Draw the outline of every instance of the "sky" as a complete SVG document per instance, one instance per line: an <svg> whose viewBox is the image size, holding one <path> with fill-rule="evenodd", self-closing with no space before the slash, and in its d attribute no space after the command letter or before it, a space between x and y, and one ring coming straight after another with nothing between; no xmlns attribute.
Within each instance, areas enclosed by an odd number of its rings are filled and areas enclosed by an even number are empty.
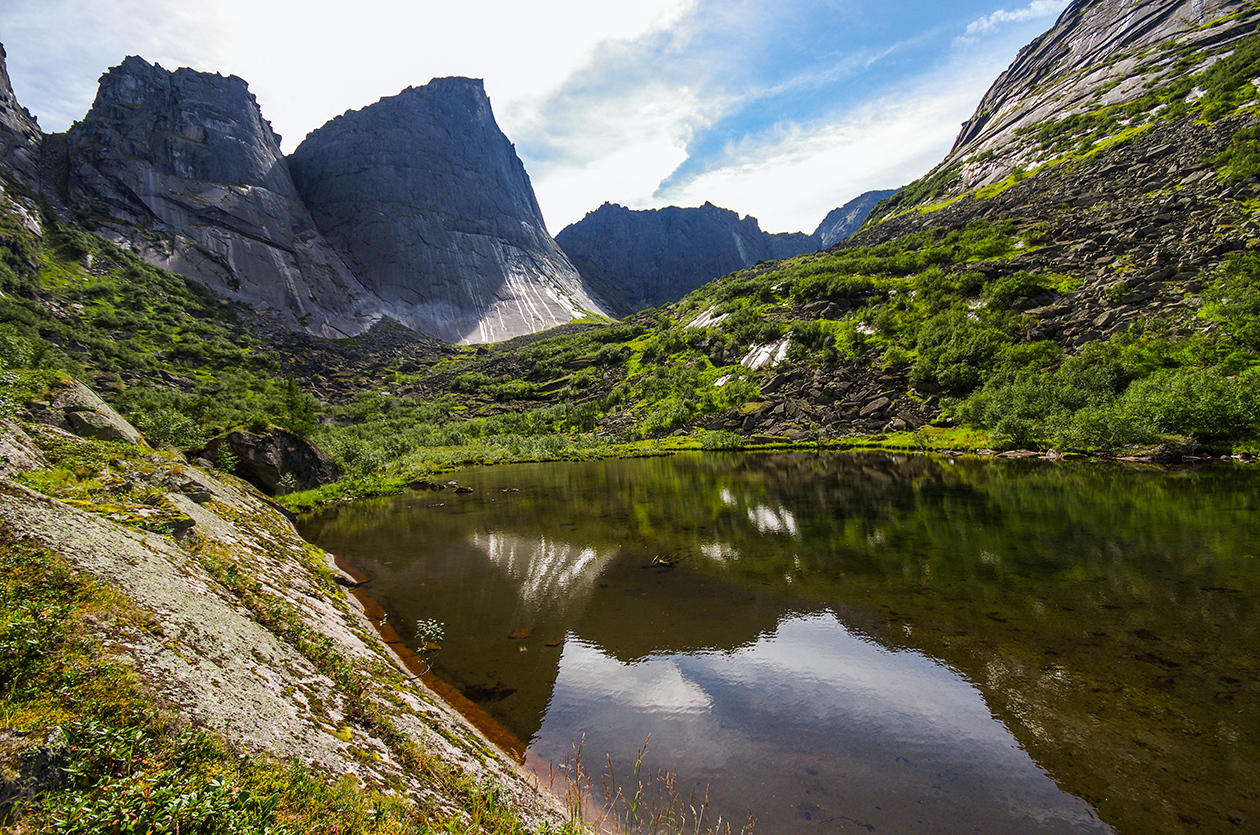
<svg viewBox="0 0 1260 835"><path fill-rule="evenodd" d="M756 217L766 231L813 231L827 212L868 190L899 187L926 173L943 158L985 92L1023 46L1052 25L1068 0L637 0L628 3L593 0L335 0L5 0L0 6L0 34L16 96L47 132L62 131L90 109L99 76L133 53L171 70L181 66L245 78L288 153L328 119L444 75L483 78L499 126L517 146L552 234L608 201L636 209L714 204Z"/></svg>

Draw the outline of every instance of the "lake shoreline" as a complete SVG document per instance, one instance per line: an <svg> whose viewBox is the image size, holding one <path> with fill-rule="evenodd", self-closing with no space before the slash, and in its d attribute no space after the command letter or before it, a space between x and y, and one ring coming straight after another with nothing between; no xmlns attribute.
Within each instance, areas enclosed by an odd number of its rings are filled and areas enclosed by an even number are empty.
<svg viewBox="0 0 1260 835"><path fill-rule="evenodd" d="M639 443L614 445L583 456L504 461L465 461L422 476L405 476L337 482L315 490L291 493L275 499L289 511L300 514L310 513L330 505L367 498L397 495L433 478L462 470L516 463L555 463L579 461L663 457L683 452L773 453L793 452L874 453L903 454L945 458L967 457L1005 459L1028 459L1158 466L1163 468L1190 467L1213 463L1248 465L1257 463L1260 459L1248 453L1212 455L1199 450L1188 450L1165 444L1130 449L1123 455L1050 450L1013 449L1001 450L978 444L958 444L958 438L949 438L954 444L935 446L911 443L900 433L897 437L833 440L816 443L766 437L765 441L707 447L698 439L689 436L660 438L653 447Z"/></svg>
<svg viewBox="0 0 1260 835"><path fill-rule="evenodd" d="M522 766L526 758L526 744L465 696L456 688L437 677L419 655L409 647L390 623L384 609L362 586L371 581L370 575L340 555L334 555L335 566L356 583L347 589L359 604L365 618L375 629L380 638L399 662L411 675L412 679L420 682L466 719L494 745Z"/></svg>

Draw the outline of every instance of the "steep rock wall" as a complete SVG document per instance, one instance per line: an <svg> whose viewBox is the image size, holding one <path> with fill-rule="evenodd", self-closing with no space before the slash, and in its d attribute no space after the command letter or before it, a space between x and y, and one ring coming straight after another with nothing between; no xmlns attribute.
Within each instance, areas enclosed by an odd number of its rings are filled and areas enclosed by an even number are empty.
<svg viewBox="0 0 1260 835"><path fill-rule="evenodd" d="M242 79L184 69L171 72L133 56L102 76L96 100L86 117L70 130L65 144L69 203L98 219L100 233L127 243L149 260L206 284L220 296L244 303L292 328L332 337L360 333L382 315L382 310L319 235L291 180L277 138Z"/></svg>
<svg viewBox="0 0 1260 835"><path fill-rule="evenodd" d="M497 341L563 324L588 312L602 313L603 305L586 292L577 273L547 232L527 174L509 141L497 127L480 79L442 78L340 116L309 135L288 160L295 183L320 229L369 289L391 307L399 321L415 329L451 342L470 343Z"/></svg>
<svg viewBox="0 0 1260 835"><path fill-rule="evenodd" d="M6 54L0 45L0 171L16 177L31 186L38 180L38 167L39 147L42 134L34 117L20 105L14 95L7 71Z"/></svg>
<svg viewBox="0 0 1260 835"><path fill-rule="evenodd" d="M1157 48L1173 42L1187 52L1204 46L1226 44L1254 32L1257 14L1245 12L1249 4L1238 0L1075 0L1062 14L1053 27L1022 49L1010 67L998 77L960 132L944 166L993 150L999 159L987 164L972 164L963 170L965 186L983 185L1004 178L1014 167L1026 164L1016 141L1020 128L1038 126L1049 120L1137 99L1145 92L1147 81L1177 60L1177 54Z"/></svg>
<svg viewBox="0 0 1260 835"><path fill-rule="evenodd" d="M866 192L843 205L829 212L813 233L820 239L820 247L828 248L856 232L873 208L882 201L896 194L898 189L891 189Z"/></svg>

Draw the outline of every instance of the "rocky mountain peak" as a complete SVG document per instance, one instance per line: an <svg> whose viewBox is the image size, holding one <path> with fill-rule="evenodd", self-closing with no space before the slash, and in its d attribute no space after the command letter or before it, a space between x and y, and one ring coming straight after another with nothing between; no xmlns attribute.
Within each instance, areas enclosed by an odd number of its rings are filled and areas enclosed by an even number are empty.
<svg viewBox="0 0 1260 835"><path fill-rule="evenodd" d="M41 133L35 118L19 104L14 94L7 71L7 55L0 45L0 168L11 173L29 184L34 184L38 177L38 158Z"/></svg>
<svg viewBox="0 0 1260 835"><path fill-rule="evenodd" d="M1167 69L1183 53L1241 38L1254 31L1255 21L1251 15L1231 14L1247 4L1234 0L1150 0L1138 3L1127 0L1075 0L1049 30L1023 48L1009 68L998 77L960 132L946 164L993 150L1000 152L1023 128L1140 97L1150 79ZM1179 50L1165 48L1175 43Z"/></svg>
<svg viewBox="0 0 1260 835"><path fill-rule="evenodd" d="M608 202L560 232L556 239L589 285L621 315L677 300L708 281L736 270L752 267L759 261L786 258L819 249L819 238L801 233L769 233L762 231L757 220L707 202L699 207L634 210Z"/></svg>
<svg viewBox="0 0 1260 835"><path fill-rule="evenodd" d="M524 166L497 125L480 79L442 78L340 116L309 135L288 160L297 187L320 230L343 255L354 273L408 326L452 342L496 341L554 326L590 312L602 313L602 304L587 294L575 269L548 234Z"/></svg>
<svg viewBox="0 0 1260 835"><path fill-rule="evenodd" d="M170 72L137 56L129 56L101 77L96 100L75 136L84 137L96 131L124 128L117 135L125 144L124 152L145 162L162 174L180 177L197 177L246 186L259 186L283 193L293 191L280 161L279 139L263 116L245 81L239 77L199 72L185 67Z"/></svg>
<svg viewBox="0 0 1260 835"><path fill-rule="evenodd" d="M97 231L138 249L147 259L184 274L293 328L327 336L344 336L364 330L383 313L319 235L292 182L278 140L243 79L182 68L172 72L132 55L102 76L94 104L84 119L70 130L64 143L69 203L100 217L108 217Z"/></svg>
<svg viewBox="0 0 1260 835"><path fill-rule="evenodd" d="M824 248L832 246L856 232L873 208L882 201L896 194L898 189L867 191L842 206L832 210L812 233L820 239L820 246Z"/></svg>

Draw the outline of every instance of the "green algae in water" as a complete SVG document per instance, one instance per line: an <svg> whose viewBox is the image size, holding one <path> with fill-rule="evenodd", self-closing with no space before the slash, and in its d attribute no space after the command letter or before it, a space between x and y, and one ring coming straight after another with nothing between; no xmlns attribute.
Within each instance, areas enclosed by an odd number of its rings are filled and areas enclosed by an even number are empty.
<svg viewBox="0 0 1260 835"><path fill-rule="evenodd" d="M754 802L759 832L809 832L823 822L903 832L1232 831L1260 828L1260 666L1255 649L1260 630L1259 471L1231 465L1165 470L1096 464L934 459L884 454L686 454L671 458L486 468L456 476L475 493L427 492L359 503L305 524L315 542L362 565L374 578L368 589L400 624L431 617L447 623L447 639L435 669L525 741L535 763L562 762L584 735L587 762L610 758L621 781L648 732L651 766L678 770L679 785L709 787L726 820L741 820Z"/></svg>

